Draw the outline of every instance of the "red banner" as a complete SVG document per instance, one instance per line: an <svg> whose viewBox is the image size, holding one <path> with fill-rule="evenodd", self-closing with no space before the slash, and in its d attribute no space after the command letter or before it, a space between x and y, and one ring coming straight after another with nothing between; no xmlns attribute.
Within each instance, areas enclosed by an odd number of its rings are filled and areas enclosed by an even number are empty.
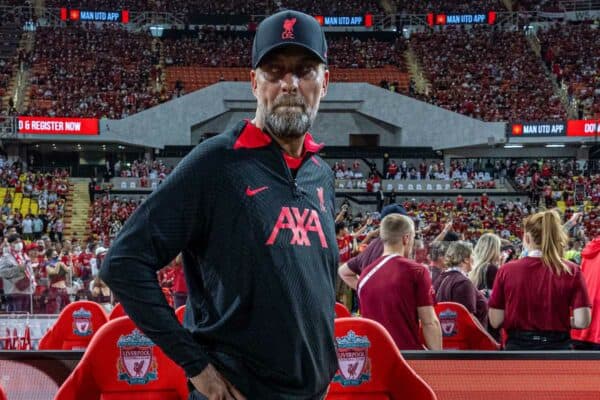
<svg viewBox="0 0 600 400"><path fill-rule="evenodd" d="M600 120L569 120L567 124L567 136L590 137L595 137L596 135L600 135Z"/></svg>
<svg viewBox="0 0 600 400"><path fill-rule="evenodd" d="M20 116L18 119L18 132L21 134L39 134L62 135L99 135L99 120L94 118L62 118L38 117Z"/></svg>

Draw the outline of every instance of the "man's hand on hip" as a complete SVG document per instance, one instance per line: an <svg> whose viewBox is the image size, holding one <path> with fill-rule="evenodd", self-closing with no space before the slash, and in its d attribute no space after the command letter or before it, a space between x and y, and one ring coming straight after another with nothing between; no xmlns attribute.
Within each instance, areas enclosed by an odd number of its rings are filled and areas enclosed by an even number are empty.
<svg viewBox="0 0 600 400"><path fill-rule="evenodd" d="M230 383L210 364L209 364L201 373L190 379L195 388L209 400L246 400L246 398Z"/></svg>

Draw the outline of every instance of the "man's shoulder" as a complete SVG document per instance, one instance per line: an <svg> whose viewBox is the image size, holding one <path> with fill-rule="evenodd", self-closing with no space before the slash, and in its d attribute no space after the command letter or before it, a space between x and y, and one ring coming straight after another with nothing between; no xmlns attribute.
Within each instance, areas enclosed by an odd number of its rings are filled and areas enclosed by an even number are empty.
<svg viewBox="0 0 600 400"><path fill-rule="evenodd" d="M245 123L240 121L236 126L221 133L205 140L195 146L192 150L181 162L194 163L200 161L205 162L212 159L216 161L223 162L223 158L228 152L233 151L233 144L235 141Z"/></svg>

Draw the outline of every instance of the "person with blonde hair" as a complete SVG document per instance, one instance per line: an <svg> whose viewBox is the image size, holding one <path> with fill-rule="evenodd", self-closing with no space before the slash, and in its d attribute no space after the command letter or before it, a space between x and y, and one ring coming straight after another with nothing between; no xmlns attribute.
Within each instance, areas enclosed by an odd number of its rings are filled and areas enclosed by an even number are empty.
<svg viewBox="0 0 600 400"><path fill-rule="evenodd" d="M525 219L524 226L523 246L526 256L519 260L507 263L498 271L489 303L490 309L489 314L490 322L493 327L503 326L508 335L506 350L563 350L570 349L570 328L583 329L589 326L591 319L591 305L584 279L579 266L564 260L564 253L568 238L561 225L560 218L556 211L550 210L537 213ZM574 314L571 318L571 308Z"/></svg>
<svg viewBox="0 0 600 400"><path fill-rule="evenodd" d="M470 313L474 315L485 329L487 326L487 315L488 309L486 300L482 293L478 291L468 277L473 265L473 247L471 243L464 241L455 241L450 244L445 254L446 262L446 268L434 283L434 287L437 302L454 302L462 304Z"/></svg>
<svg viewBox="0 0 600 400"><path fill-rule="evenodd" d="M473 255L474 259L474 266L469 276L475 287L483 293L486 298L489 298L495 278L502 260L501 247L501 239L496 234L490 233L486 233L480 237L474 249Z"/></svg>
<svg viewBox="0 0 600 400"><path fill-rule="evenodd" d="M434 309L434 295L429 272L427 268L409 258L413 248L415 237L415 229L413 221L409 217L399 214L393 213L386 216L380 223L380 238L383 244L383 255L365 268L360 275L357 286L362 316L379 322L388 330L400 350L416 350L423 349L419 336L419 320L422 327L423 337L427 348L433 350L442 350L442 337L440 324Z"/></svg>

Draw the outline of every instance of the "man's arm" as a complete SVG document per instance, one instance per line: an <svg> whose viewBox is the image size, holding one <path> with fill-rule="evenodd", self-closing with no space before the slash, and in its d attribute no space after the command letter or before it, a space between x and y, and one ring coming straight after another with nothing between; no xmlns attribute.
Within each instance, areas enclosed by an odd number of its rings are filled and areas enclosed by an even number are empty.
<svg viewBox="0 0 600 400"><path fill-rule="evenodd" d="M586 329L590 325L591 321L591 307L581 307L573 310L573 316L571 319L571 327L575 329Z"/></svg>
<svg viewBox="0 0 600 400"><path fill-rule="evenodd" d="M441 327L433 306L417 307L418 316L421 322L424 340L426 345L429 350L442 350L442 336Z"/></svg>
<svg viewBox="0 0 600 400"><path fill-rule="evenodd" d="M174 311L168 304L159 285L156 272L165 266L180 252L185 250L192 243L199 247L207 240L203 237L204 225L208 222L201 212L209 207L206 197L211 190L203 190L205 182L210 182L210 160L206 162L203 154L204 150L200 145L186 157L173 172L158 188L129 218L107 254L99 274L121 302L125 310L139 328L151 339L172 359L183 368L188 376L192 377L197 375L207 367L208 360L202 349L188 330L182 327L175 316Z"/></svg>
<svg viewBox="0 0 600 400"><path fill-rule="evenodd" d="M438 236L434 239L432 243L434 242L438 242L443 241L447 233L452 229L453 221L451 220L448 222L447 222L443 229Z"/></svg>
<svg viewBox="0 0 600 400"><path fill-rule="evenodd" d="M494 328L499 328L502 324L504 320L504 310L501 309L489 308L488 314L490 325Z"/></svg>
<svg viewBox="0 0 600 400"><path fill-rule="evenodd" d="M17 264L12 262L9 258L5 256L0 258L0 278L11 280L23 274L24 268Z"/></svg>
<svg viewBox="0 0 600 400"><path fill-rule="evenodd" d="M358 275L349 268L347 263L343 263L338 269L338 274L341 279L351 288L355 290L356 290L358 283Z"/></svg>

